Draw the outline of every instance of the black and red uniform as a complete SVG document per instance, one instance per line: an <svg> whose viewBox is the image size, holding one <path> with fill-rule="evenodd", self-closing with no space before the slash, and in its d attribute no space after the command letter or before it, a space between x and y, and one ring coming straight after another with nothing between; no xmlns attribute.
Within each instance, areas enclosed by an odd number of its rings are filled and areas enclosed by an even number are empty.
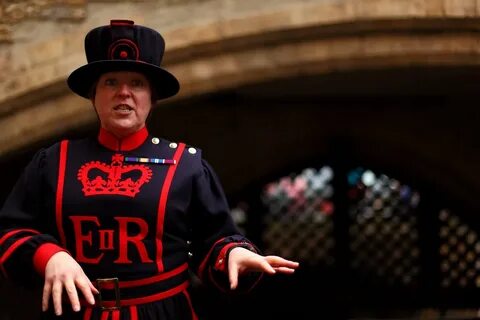
<svg viewBox="0 0 480 320"><path fill-rule="evenodd" d="M31 281L44 273L47 261L55 252L68 251L82 267L86 274L102 293L94 307L84 306L81 312L74 313L68 305L64 306L64 319L176 319L196 319L188 291L189 285L189 270L193 270L205 282L225 289L228 282L225 267L229 249L240 245L255 251L254 246L238 231L229 214L229 208L223 191L217 177L198 149L149 136L147 129L143 129L120 141L101 128L98 137L60 142L38 152L26 168L0 212L0 268L3 275L16 281ZM51 307L45 318L56 318Z"/></svg>

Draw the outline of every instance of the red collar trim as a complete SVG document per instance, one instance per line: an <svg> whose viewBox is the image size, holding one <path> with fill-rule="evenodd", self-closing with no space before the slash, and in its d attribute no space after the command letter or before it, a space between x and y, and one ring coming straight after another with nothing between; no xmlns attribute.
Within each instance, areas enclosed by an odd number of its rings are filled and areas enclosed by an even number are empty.
<svg viewBox="0 0 480 320"><path fill-rule="evenodd" d="M98 135L98 139L99 143L109 149L116 151L129 151L137 148L144 143L148 136L148 131L146 127L143 128L134 133L133 134L122 139L119 139L109 132L103 128L100 128L100 131Z"/></svg>

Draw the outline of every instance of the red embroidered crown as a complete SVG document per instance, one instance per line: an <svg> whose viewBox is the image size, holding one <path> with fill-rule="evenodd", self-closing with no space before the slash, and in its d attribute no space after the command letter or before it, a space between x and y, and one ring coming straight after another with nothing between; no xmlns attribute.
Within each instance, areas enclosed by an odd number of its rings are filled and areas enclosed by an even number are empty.
<svg viewBox="0 0 480 320"><path fill-rule="evenodd" d="M133 197L139 192L142 185L150 181L152 174L151 169L144 165L134 164L136 165L123 165L124 156L120 154L116 154L112 156L112 161L110 165L96 161L92 161L83 165L79 170L77 176L83 186L82 190L85 196L104 195L119 195Z"/></svg>

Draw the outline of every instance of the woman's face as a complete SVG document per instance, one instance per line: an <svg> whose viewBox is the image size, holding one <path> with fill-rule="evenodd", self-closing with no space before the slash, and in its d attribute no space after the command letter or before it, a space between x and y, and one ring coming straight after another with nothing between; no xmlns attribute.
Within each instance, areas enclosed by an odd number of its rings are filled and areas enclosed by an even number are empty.
<svg viewBox="0 0 480 320"><path fill-rule="evenodd" d="M117 72L109 72L101 75L96 86L95 96L92 100L100 121L102 127L119 138L122 138L135 132L145 126L145 122L152 106L151 97L151 89L148 79L141 73L126 71L119 71Z"/></svg>

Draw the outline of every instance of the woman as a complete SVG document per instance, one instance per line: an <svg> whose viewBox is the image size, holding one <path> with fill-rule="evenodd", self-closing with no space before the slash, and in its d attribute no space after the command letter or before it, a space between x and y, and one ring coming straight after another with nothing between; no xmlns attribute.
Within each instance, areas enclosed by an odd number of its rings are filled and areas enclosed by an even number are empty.
<svg viewBox="0 0 480 320"><path fill-rule="evenodd" d="M150 136L145 123L154 101L174 96L180 88L176 77L160 67L165 43L158 32L126 20L112 20L110 24L90 30L85 39L85 47L88 63L71 73L67 82L73 92L91 100L99 119L100 129L97 137L60 142L39 151L28 165L0 211L0 269L5 276L17 281L32 281L38 274L43 282L42 306L44 318L85 319L197 319L188 292L190 269L195 271L202 280L223 290L246 290L253 287L262 274L293 273L299 264L276 256L261 256L251 242L239 233L229 215L227 202L216 175L197 149Z"/></svg>

